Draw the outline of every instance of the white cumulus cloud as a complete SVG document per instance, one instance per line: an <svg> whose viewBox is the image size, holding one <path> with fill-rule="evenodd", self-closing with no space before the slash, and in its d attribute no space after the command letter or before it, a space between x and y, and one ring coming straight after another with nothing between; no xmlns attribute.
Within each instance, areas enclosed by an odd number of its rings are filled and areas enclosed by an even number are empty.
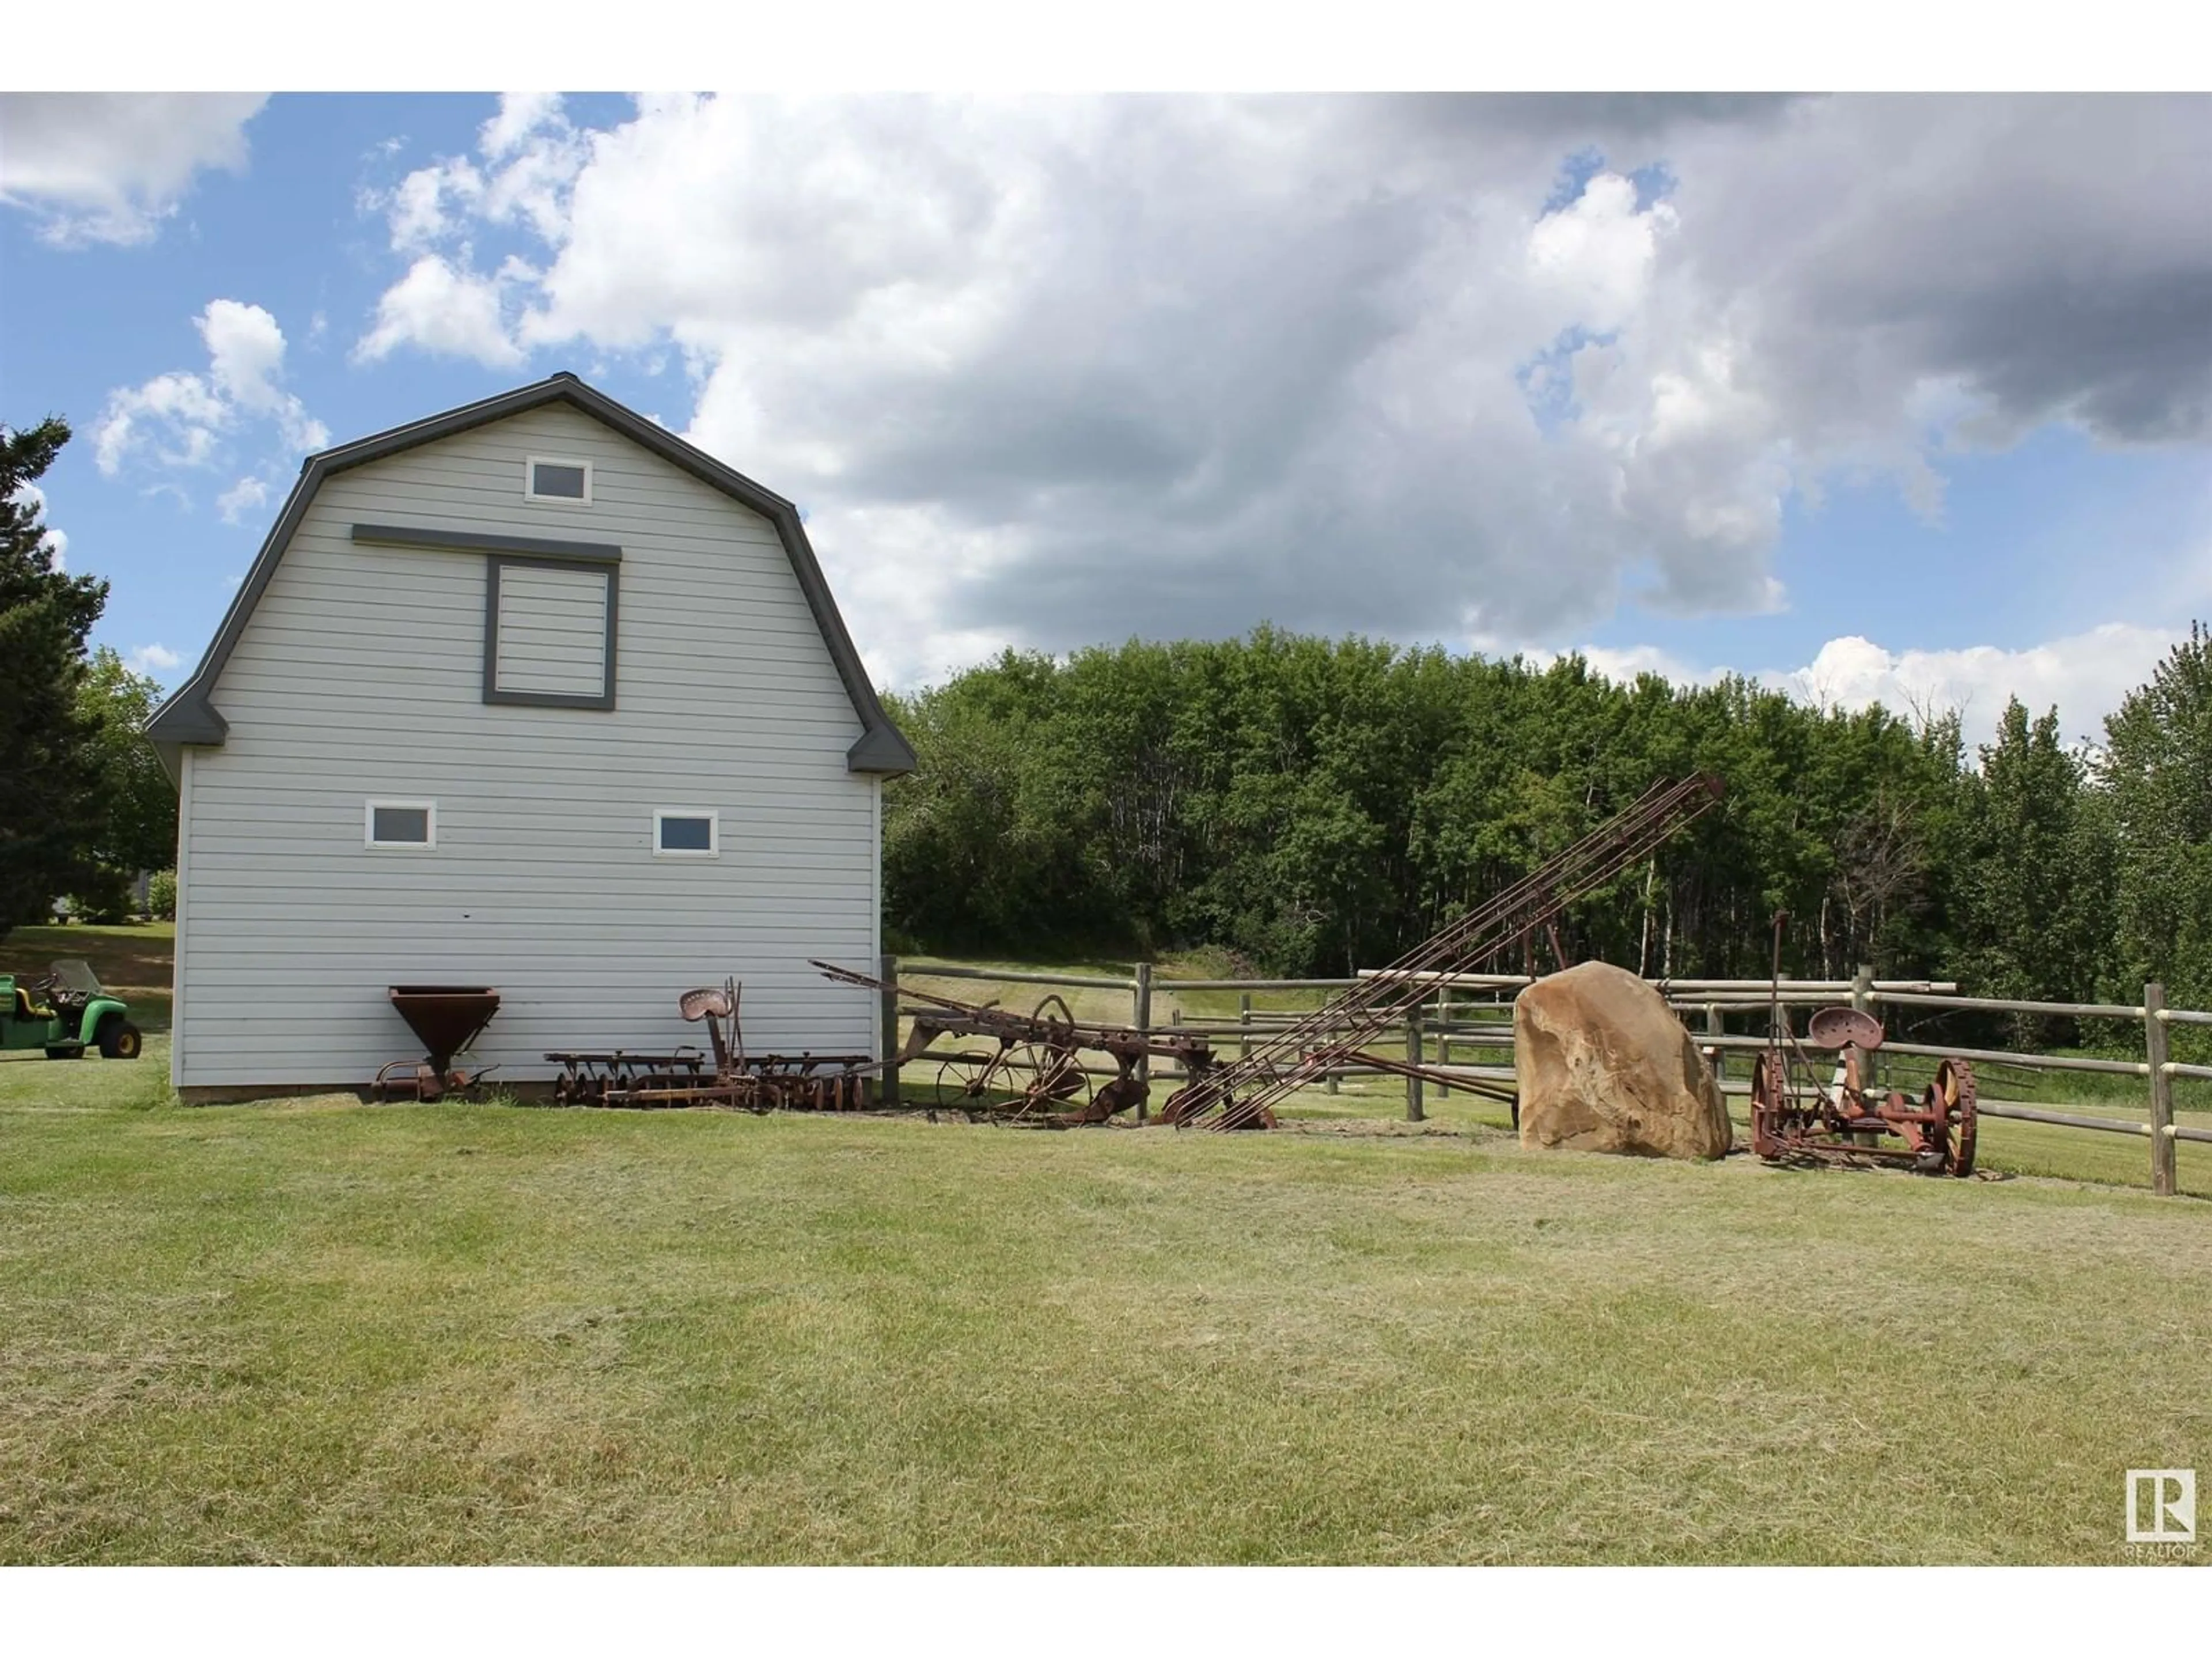
<svg viewBox="0 0 2212 1659"><path fill-rule="evenodd" d="M51 556L57 571L66 571L66 554L69 540L65 532L46 523L40 544ZM11 499L27 507L35 514L43 515L46 508L48 497L38 484L26 482L18 485Z"/></svg>
<svg viewBox="0 0 2212 1659"><path fill-rule="evenodd" d="M2012 649L1985 646L1945 649L1891 649L1858 635L1825 641L1811 661L1793 668L1741 670L1748 677L1816 708L1856 710L1878 704L1908 720L1957 712L1968 748L1992 740L2007 702L2016 696L2036 716L2056 706L2068 739L2100 741L2105 720L2132 690L2143 684L2183 630L2115 622L2038 645ZM1587 647L1580 653L1596 672L1624 684L1647 672L1679 684L1706 684L1735 671L1727 666L1698 666L1658 647Z"/></svg>
<svg viewBox="0 0 2212 1659"><path fill-rule="evenodd" d="M471 225L520 226L544 242L556 244L566 235L569 191L589 153L589 141L569 123L556 94L507 94L478 132L478 156L445 157L409 173L388 191L368 193L367 205L384 211L393 251L412 257L408 270L380 296L372 325L353 349L356 362L377 362L404 348L468 359L495 368L519 365L526 355L516 337L529 288L539 272L512 255L488 274L477 269L470 239Z"/></svg>
<svg viewBox="0 0 2212 1659"><path fill-rule="evenodd" d="M200 374L173 371L157 375L137 386L112 391L94 434L96 462L102 473L116 476L130 454L149 449L162 465L191 466L204 464L212 453L219 434L232 421L233 410Z"/></svg>
<svg viewBox="0 0 2212 1659"><path fill-rule="evenodd" d="M485 277L438 254L426 254L416 260L404 277L380 297L374 326L353 350L356 362L377 362L405 345L434 354L465 357L496 368L520 365L525 354L511 337L504 317L504 289L514 274Z"/></svg>
<svg viewBox="0 0 2212 1659"><path fill-rule="evenodd" d="M143 674L155 674L173 671L181 665L179 653L158 642L133 647L126 656L126 664L132 671Z"/></svg>
<svg viewBox="0 0 2212 1659"><path fill-rule="evenodd" d="M1617 173L1601 172L1589 180L1574 203L1539 220L1527 240L1530 274L1539 288L1554 295L1561 307L1561 326L1577 324L1595 332L1608 332L1632 319L1644 300L1662 237L1676 227L1677 216L1664 201L1639 210L1635 184Z"/></svg>
<svg viewBox="0 0 2212 1659"><path fill-rule="evenodd" d="M496 162L524 149L534 131L561 120L562 98L555 93L508 93L501 94L499 110L480 130L479 144L483 155Z"/></svg>
<svg viewBox="0 0 2212 1659"><path fill-rule="evenodd" d="M111 392L94 432L94 459L102 474L116 477L133 461L163 469L209 467L228 456L237 438L272 428L280 462L328 446L327 427L307 413L300 398L281 386L286 342L275 317L261 307L216 298L193 320L210 358L206 372L171 371ZM243 478L220 499L227 520L246 505L258 505L252 478Z"/></svg>
<svg viewBox="0 0 2212 1659"><path fill-rule="evenodd" d="M259 94L0 93L0 201L34 215L40 239L58 246L140 243L153 238L204 168L240 171L246 161L246 125L267 100Z"/></svg>
<svg viewBox="0 0 2212 1659"><path fill-rule="evenodd" d="M483 179L472 164L463 157L412 172L387 194L370 198L386 211L392 249L406 253L428 247L463 223L467 210L483 198Z"/></svg>
<svg viewBox="0 0 2212 1659"><path fill-rule="evenodd" d="M287 342L274 317L264 308L226 299L211 301L197 324L210 354L211 378L218 392L241 411L275 420L286 448L296 453L312 453L329 446L328 428L307 415L299 398L276 384L283 371Z"/></svg>
<svg viewBox="0 0 2212 1659"><path fill-rule="evenodd" d="M2035 714L2056 706L2069 738L2095 738L2128 691L2142 684L2181 633L2173 629L2114 623L2033 647L2010 650L1985 646L1953 649L1891 651L1860 636L1828 641L1811 662L1786 677L1791 690L1806 701L1829 706L1863 708L1877 702L1898 710L1956 708L1971 742L1988 741L2008 701L2015 696Z"/></svg>
<svg viewBox="0 0 2212 1659"><path fill-rule="evenodd" d="M226 523L237 524L242 522L246 514L266 505L270 496L270 485L258 477L242 477L228 490L216 498L216 506L220 515Z"/></svg>
<svg viewBox="0 0 2212 1659"><path fill-rule="evenodd" d="M1558 646L1630 604L1667 615L1761 614L1786 605L1773 560L1792 510L1815 509L1829 480L1885 481L1933 520L1951 456L2059 421L2112 446L2212 438L2212 215L2175 209L2203 201L2203 100L2185 98L641 98L627 118L590 128L550 96L507 94L469 153L416 170L381 198L396 263L356 359L416 351L518 369L534 355L681 362L694 398L684 435L811 509L810 529L862 636L918 673L1000 641L1057 649L1105 637L1233 635L1254 625ZM893 562L898 583L855 583L848 571Z"/></svg>

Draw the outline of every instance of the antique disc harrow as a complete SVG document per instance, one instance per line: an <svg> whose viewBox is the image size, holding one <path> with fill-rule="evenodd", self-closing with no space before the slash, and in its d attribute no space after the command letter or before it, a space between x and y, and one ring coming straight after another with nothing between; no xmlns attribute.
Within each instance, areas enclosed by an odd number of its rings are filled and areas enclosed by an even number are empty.
<svg viewBox="0 0 2212 1659"><path fill-rule="evenodd" d="M776 1109L853 1110L863 1104L863 1079L879 1069L866 1054L748 1054L738 1016L742 987L732 978L722 985L688 990L678 998L678 1012L686 1023L703 1024L711 1044L713 1067L708 1071L708 1055L691 1044L668 1053L550 1051L544 1057L562 1068L551 1092L559 1104L634 1108L720 1106L763 1113Z"/></svg>

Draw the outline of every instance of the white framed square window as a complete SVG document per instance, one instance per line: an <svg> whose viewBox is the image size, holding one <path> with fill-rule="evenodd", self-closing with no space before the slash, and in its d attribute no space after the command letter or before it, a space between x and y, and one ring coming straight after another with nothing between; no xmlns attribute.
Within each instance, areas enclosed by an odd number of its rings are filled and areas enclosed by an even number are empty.
<svg viewBox="0 0 2212 1659"><path fill-rule="evenodd" d="M716 859L719 855L719 812L715 809L688 808L656 808L653 814L653 850L655 857Z"/></svg>
<svg viewBox="0 0 2212 1659"><path fill-rule="evenodd" d="M369 799L365 804L364 847L379 850L427 851L435 848L436 803L434 799Z"/></svg>
<svg viewBox="0 0 2212 1659"><path fill-rule="evenodd" d="M573 506L592 504L592 465L588 459L532 455L526 459L525 501L554 502Z"/></svg>

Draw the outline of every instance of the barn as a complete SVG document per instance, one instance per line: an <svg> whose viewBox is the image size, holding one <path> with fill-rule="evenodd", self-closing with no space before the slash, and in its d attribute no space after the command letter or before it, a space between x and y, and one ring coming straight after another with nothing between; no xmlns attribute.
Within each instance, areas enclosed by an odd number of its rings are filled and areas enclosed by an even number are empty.
<svg viewBox="0 0 2212 1659"><path fill-rule="evenodd" d="M422 1048L387 1000L393 984L491 986L502 1005L471 1056L516 1083L550 1079L549 1049L669 1048L699 1035L674 1012L683 989L738 978L749 1048L881 1053L875 998L823 981L809 958L867 966L880 954L880 786L915 758L878 702L793 505L567 373L310 457L199 665L147 728L180 792L173 1080L187 1098L361 1083Z"/></svg>

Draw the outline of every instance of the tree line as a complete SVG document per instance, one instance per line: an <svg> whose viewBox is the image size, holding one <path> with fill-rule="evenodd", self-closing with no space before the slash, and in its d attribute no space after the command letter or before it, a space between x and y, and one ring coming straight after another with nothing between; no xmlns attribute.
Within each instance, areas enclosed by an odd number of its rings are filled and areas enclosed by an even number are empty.
<svg viewBox="0 0 2212 1659"><path fill-rule="evenodd" d="M34 428L0 429L0 940L15 926L46 921L58 898L68 898L75 913L93 920L120 916L136 874L172 864L176 847L177 797L142 728L161 696L157 683L131 670L111 647L88 651L88 636L106 604L106 581L66 571L46 529L35 486L71 435L65 422L52 416Z"/></svg>
<svg viewBox="0 0 2212 1659"><path fill-rule="evenodd" d="M921 763L884 793L886 926L911 949L1133 952L1212 945L1265 975L1329 976L1387 962L1598 825L1660 778L1710 770L1725 781L1723 802L1653 857L1570 912L1561 928L1566 953L1670 976L1765 977L1774 912L1790 912L1784 969L1800 976L1947 977L1979 995L2044 1000L2136 1000L2146 979L2164 979L2176 1004L2212 1007L2212 635L2199 623L2107 721L2100 744L2069 744L2056 715L2008 704L1992 743L1967 748L1957 714L1814 708L1740 677L1691 688L1648 675L1619 684L1572 656L1543 665L1261 629L1241 640L1091 647L1062 658L1014 652L890 704Z"/></svg>
<svg viewBox="0 0 2212 1659"><path fill-rule="evenodd" d="M1387 962L1613 816L1656 779L1710 770L1727 785L1721 805L1563 919L1565 952L1673 976L1761 977L1769 968L1769 917L1788 910L1785 971L1839 979L1867 963L1881 976L1954 978L1976 994L2039 1000L2133 1000L2156 978L2178 1006L2212 1006L2212 633L2200 622L2106 722L2101 743L2069 744L2056 715L2008 704L1992 742L1967 749L1956 714L1815 708L1739 677L1687 688L1649 675L1620 684L1571 656L1546 665L1258 629L1242 640L1096 647L1061 658L1015 652L889 704L921 763L885 790L884 850L886 930L903 948L1133 954L1212 945L1265 975L1329 976ZM106 582L62 568L33 489L70 434L52 417L33 428L0 428L0 939L69 895L82 915L118 910L131 876L173 859L177 799L141 730L160 688L88 639L106 601Z"/></svg>

